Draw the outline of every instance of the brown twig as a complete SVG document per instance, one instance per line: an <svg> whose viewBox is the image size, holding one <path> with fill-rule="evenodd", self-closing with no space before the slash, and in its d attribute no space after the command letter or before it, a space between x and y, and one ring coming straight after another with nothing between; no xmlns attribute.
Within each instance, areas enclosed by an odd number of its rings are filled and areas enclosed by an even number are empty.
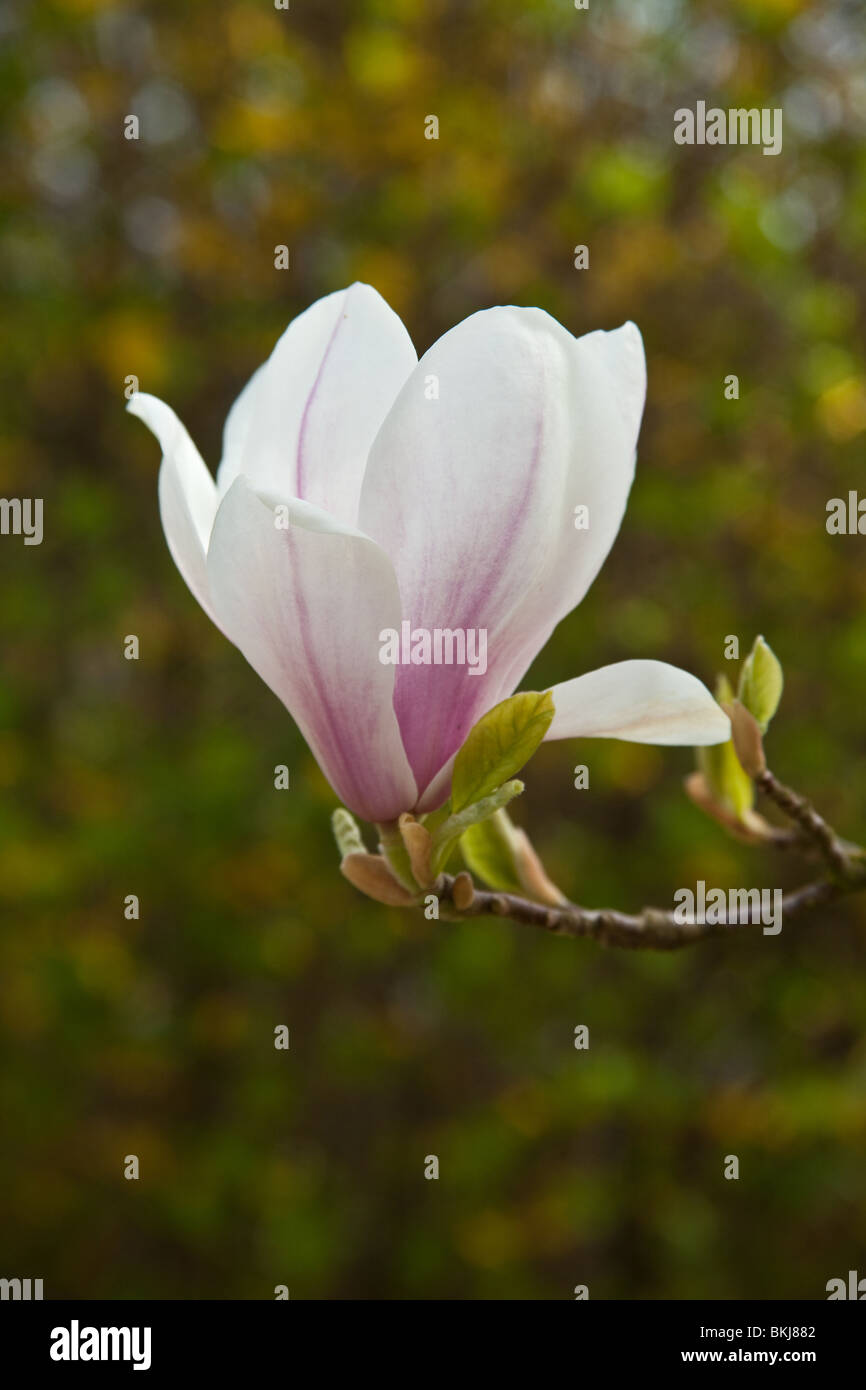
<svg viewBox="0 0 866 1390"><path fill-rule="evenodd" d="M853 870L851 855L835 832L819 814L807 799L779 782L770 770L766 769L755 778L755 785L799 827L805 837L812 842L834 873L847 877Z"/></svg>
<svg viewBox="0 0 866 1390"><path fill-rule="evenodd" d="M632 949L674 950L725 932L729 928L760 924L761 911L749 909L719 925L693 920L679 921L672 910L649 907L634 915L607 909L589 909L568 901L556 906L547 906L515 894L478 889L465 872L455 878L443 873L436 883L436 893L451 920L467 920L487 916L506 918L562 936L590 938L608 946ZM779 831L773 842L781 847L807 849L812 846L820 852L833 874L782 895L782 918L786 921L845 896L866 889L866 851L842 841L808 801L779 782L772 773L765 769L755 777L756 784L797 827L791 832Z"/></svg>
<svg viewBox="0 0 866 1390"><path fill-rule="evenodd" d="M670 909L646 908L634 915L608 909L594 910L569 902L557 908L547 907L514 894L476 889L471 903L458 909L452 896L455 879L444 874L437 885L440 902L448 903L450 919L466 920L486 916L506 918L562 936L590 938L608 946L632 949L674 950L721 933L732 927L760 924L760 910L739 915L721 925L692 921L678 922ZM782 896L782 915L785 921L866 885L822 880L802 887Z"/></svg>

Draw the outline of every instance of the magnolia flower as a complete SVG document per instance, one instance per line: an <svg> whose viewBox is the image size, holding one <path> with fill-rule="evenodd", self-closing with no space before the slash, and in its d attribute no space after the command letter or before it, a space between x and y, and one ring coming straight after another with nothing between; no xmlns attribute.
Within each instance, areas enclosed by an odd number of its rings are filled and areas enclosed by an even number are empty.
<svg viewBox="0 0 866 1390"><path fill-rule="evenodd" d="M557 624L581 601L600 568L620 527L632 479L646 384L642 339L634 324L577 338L537 308L498 307L475 313L439 339L419 361L403 323L372 288L357 283L318 301L294 320L236 400L225 423L222 459L214 481L185 428L169 407L151 395L136 393L127 407L151 428L163 450L158 492L163 526L174 561L201 606L290 711L337 795L358 815L377 822L434 809L447 798L453 758L477 718L512 693ZM629 660L565 681L552 689L556 712L547 738L610 737L660 744L714 744L729 737L729 722L701 681L658 660ZM383 661L383 634L402 632L405 621L415 630L485 633L485 666ZM589 525L576 529L577 508Z"/></svg>

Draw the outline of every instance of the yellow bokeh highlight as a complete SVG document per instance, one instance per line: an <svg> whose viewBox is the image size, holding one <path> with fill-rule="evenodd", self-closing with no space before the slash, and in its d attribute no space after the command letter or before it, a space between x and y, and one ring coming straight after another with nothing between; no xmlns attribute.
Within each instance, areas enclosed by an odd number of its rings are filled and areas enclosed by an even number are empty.
<svg viewBox="0 0 866 1390"><path fill-rule="evenodd" d="M825 431L835 441L844 442L857 436L866 428L866 383L862 377L850 376L836 383L821 394L817 404L818 416Z"/></svg>

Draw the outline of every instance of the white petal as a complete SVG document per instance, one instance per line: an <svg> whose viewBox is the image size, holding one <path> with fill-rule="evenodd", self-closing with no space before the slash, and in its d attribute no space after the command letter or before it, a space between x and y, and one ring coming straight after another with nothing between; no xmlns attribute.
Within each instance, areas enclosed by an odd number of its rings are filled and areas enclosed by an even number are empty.
<svg viewBox="0 0 866 1390"><path fill-rule="evenodd" d="M524 634L511 669L504 680L502 696L510 694L560 621L580 603L602 566L619 531L634 476L637 442L646 393L646 367L642 339L638 327L629 321L614 331L596 331L570 341L568 391L573 413L572 443L566 487L566 501L552 520L544 572L537 585L527 589L524 600L513 618L514 632ZM578 529L576 507L588 508L589 528Z"/></svg>
<svg viewBox="0 0 866 1390"><path fill-rule="evenodd" d="M358 525L393 557L405 616L416 628L484 628L487 632L488 666L486 676L470 676L466 668L402 666L398 672L395 702L407 751L422 789L448 760L480 714L511 692L555 625L580 599L600 567L619 526L633 474L636 439L645 390L640 336L631 324L613 334L594 333L578 340L541 310L506 307L475 313L432 346L406 383L373 444L362 491ZM590 507L590 529L575 530L574 507Z"/></svg>
<svg viewBox="0 0 866 1390"><path fill-rule="evenodd" d="M222 458L217 471L217 483L220 494L224 493L240 473L244 450L251 423L254 418L263 381L268 366L267 361L257 368L230 408L224 424Z"/></svg>
<svg viewBox="0 0 866 1390"><path fill-rule="evenodd" d="M189 587L209 616L215 621L209 593L206 563L206 554L217 505L217 491L212 477L184 426L169 406L150 394L137 392L129 400L127 410L142 420L159 440L163 453L158 486L161 517L168 546L178 568Z"/></svg>
<svg viewBox="0 0 866 1390"><path fill-rule="evenodd" d="M703 745L724 742L730 737L730 721L708 690L695 676L669 664L652 660L629 660L607 666L553 687L552 692L556 713L546 736L547 740L576 737L603 737L664 745Z"/></svg>
<svg viewBox="0 0 866 1390"><path fill-rule="evenodd" d="M369 820L390 820L416 805L417 789L402 744L393 705L394 667L379 662L381 630L400 627L400 606L395 576L387 556L371 541L308 504L292 503L289 529L278 529L274 509L239 477L219 505L208 556L208 571L215 610L223 629L291 713L332 786L348 807Z"/></svg>
<svg viewBox="0 0 866 1390"><path fill-rule="evenodd" d="M398 391L418 361L412 343L400 319L371 286L356 284L317 301L290 324L265 365L255 374L237 400L226 423L223 460L218 473L218 485L223 494L239 474L245 476L258 491L272 496L302 498L354 526L363 474L370 445Z"/></svg>

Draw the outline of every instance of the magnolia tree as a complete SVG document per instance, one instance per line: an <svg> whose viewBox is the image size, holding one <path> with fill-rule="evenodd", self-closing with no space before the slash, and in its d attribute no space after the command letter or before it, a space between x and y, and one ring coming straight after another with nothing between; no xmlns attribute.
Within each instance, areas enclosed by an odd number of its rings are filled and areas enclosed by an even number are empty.
<svg viewBox="0 0 866 1390"><path fill-rule="evenodd" d="M499 307L474 314L440 338L419 362L404 325L372 288L357 284L320 300L294 320L230 409L215 481L174 411L153 396L137 392L127 407L152 429L163 451L158 490L163 526L174 561L201 606L290 711L343 806L332 817L344 875L362 892L381 902L455 919L491 914L621 946L674 948L719 930L720 913L648 909L634 916L572 904L552 883L524 831L513 825L506 808L524 789L516 776L543 740L594 737L697 747L699 768L685 783L692 800L737 838L821 857L823 874L782 901L787 916L866 885L865 851L839 839L806 800L779 783L766 764L762 739L782 693L782 668L760 637L743 665L736 694L723 680L713 696L695 676L660 661L631 659L565 680L546 692L514 691L559 622L583 599L619 531L633 477L646 382L643 342L634 324L577 338L539 309ZM755 810L756 789L772 800L790 824L780 829ZM723 924L757 923L761 909L749 900ZM367 849L355 816L376 825L377 851Z"/></svg>

